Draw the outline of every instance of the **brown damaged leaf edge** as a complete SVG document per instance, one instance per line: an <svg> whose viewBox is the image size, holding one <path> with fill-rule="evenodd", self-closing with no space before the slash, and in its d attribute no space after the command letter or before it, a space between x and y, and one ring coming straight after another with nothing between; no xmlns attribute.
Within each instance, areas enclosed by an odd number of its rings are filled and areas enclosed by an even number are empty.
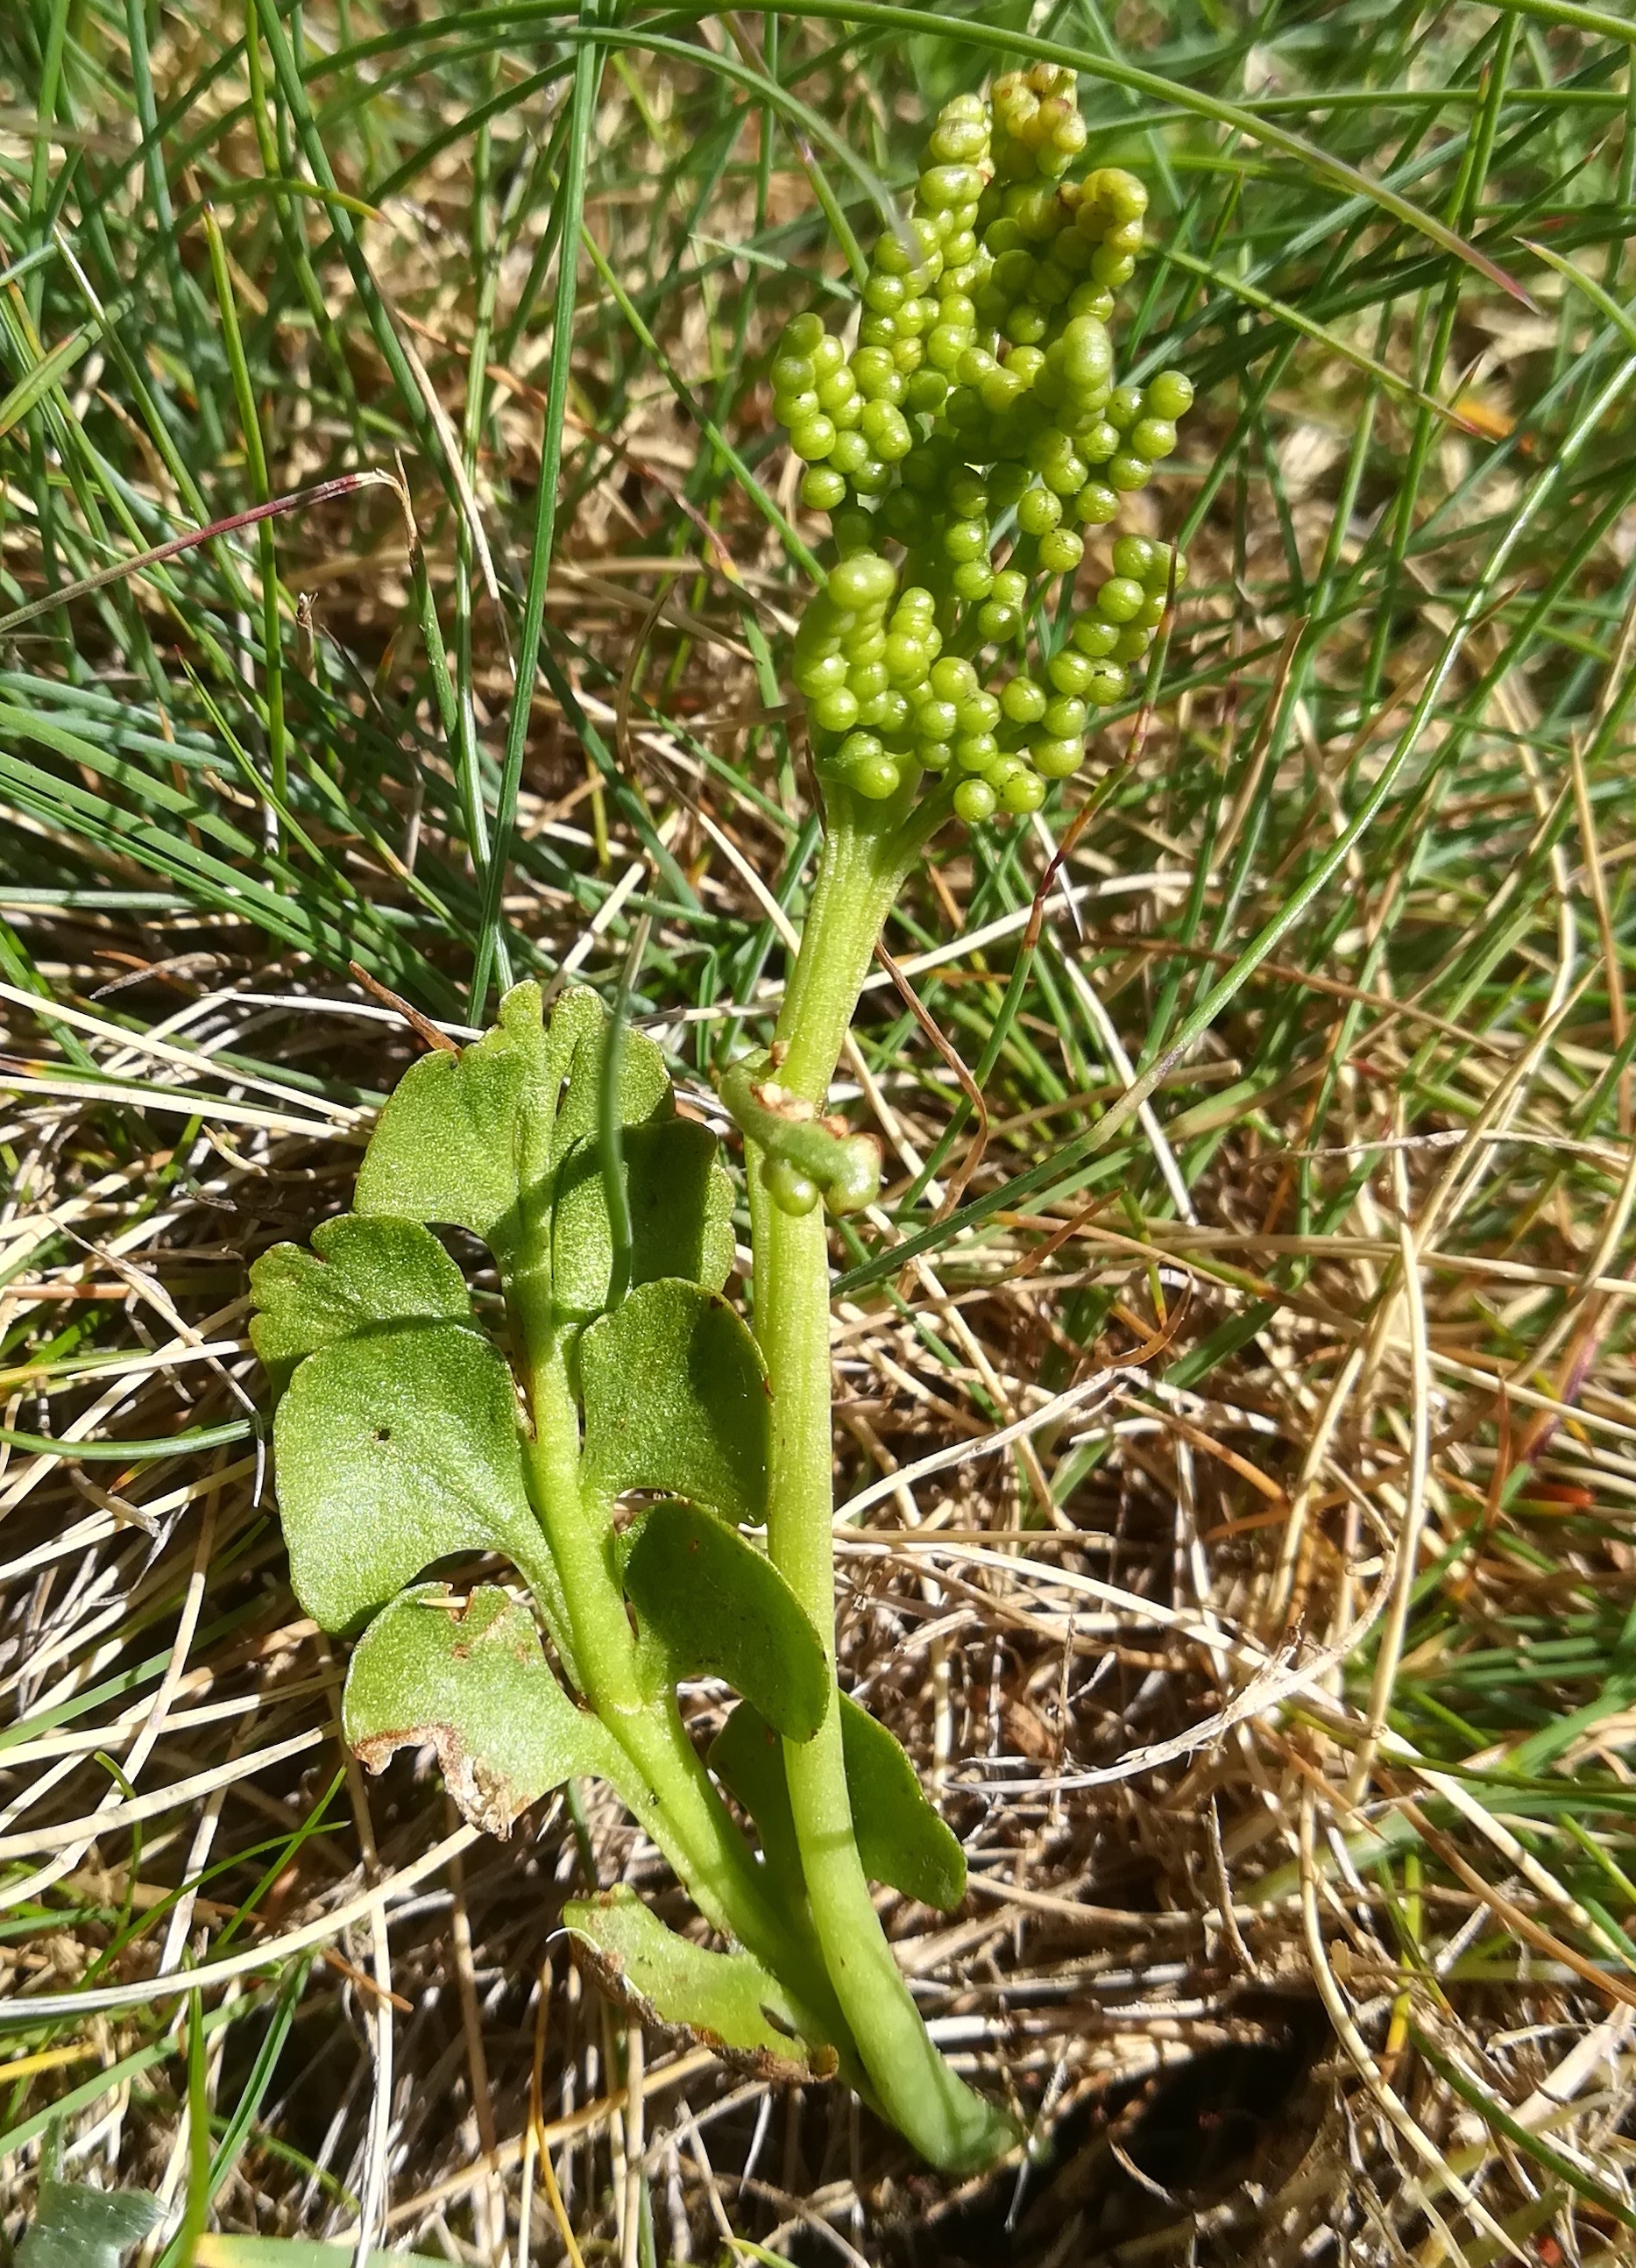
<svg viewBox="0 0 1636 2268"><path fill-rule="evenodd" d="M472 1825L503 1840L508 1838L513 1825L535 1799L487 1766L483 1758L469 1752L457 1728L448 1723L432 1723L371 1735L354 1742L354 1752L372 1775L379 1775L399 1749L432 1746L448 1793L462 1817Z"/></svg>

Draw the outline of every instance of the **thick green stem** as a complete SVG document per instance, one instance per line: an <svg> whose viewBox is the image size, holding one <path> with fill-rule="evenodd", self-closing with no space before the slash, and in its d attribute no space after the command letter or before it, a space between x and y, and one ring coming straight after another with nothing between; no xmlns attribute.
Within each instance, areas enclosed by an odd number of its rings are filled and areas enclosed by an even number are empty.
<svg viewBox="0 0 1636 2268"><path fill-rule="evenodd" d="M906 2137L929 2161L951 2169L989 2163L1016 2139L1009 2122L955 2076L933 2047L883 1934L855 1843L837 1708L832 1705L817 1735L806 1744L785 1743L786 1775L814 1921L833 1984L882 2108ZM749 1158L757 1332L772 1383L773 1432L769 1551L823 1638L834 1669L834 1591L829 1293L827 1237L822 1211L792 1217L768 1197L755 1152ZM909 853L903 833L871 832L843 821L827 838L817 886L777 1032L779 1083L814 1103L822 1102L849 1027L877 935L900 885Z"/></svg>
<svg viewBox="0 0 1636 2268"><path fill-rule="evenodd" d="M816 883L799 952L787 976L785 995L776 1032L777 1075L780 1084L812 1102L822 1103L836 1068L873 953L875 940L902 885L910 856L898 832L843 822L825 837Z"/></svg>
<svg viewBox="0 0 1636 2268"><path fill-rule="evenodd" d="M549 1278L542 1272L520 1272L511 1283L512 1314L524 1355L534 1431L527 1453L529 1491L549 1545L549 1568L522 1568L542 1606L554 1587L565 1628L564 1665L631 1765L617 1791L674 1868L712 1926L734 1938L777 1977L798 2005L812 2036L835 2046L850 2080L867 2085L822 1955L804 1917L782 1911L689 1739L670 1691L654 1697L644 1690L634 1635L613 1564L608 1510L580 1485L578 1416L549 1301Z"/></svg>

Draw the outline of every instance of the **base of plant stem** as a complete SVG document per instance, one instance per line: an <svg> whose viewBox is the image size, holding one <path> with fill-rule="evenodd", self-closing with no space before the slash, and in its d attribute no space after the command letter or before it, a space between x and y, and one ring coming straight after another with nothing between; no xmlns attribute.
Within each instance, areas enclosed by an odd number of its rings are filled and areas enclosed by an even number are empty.
<svg viewBox="0 0 1636 2268"><path fill-rule="evenodd" d="M672 1701L660 1701L634 1717L603 1719L633 1767L630 1782L616 1791L633 1816L664 1854L709 1922L751 1953L782 1984L803 2014L802 2036L835 2050L842 2073L859 2091L870 2092L867 2073L833 1984L821 1941L805 1915L777 1909L752 1853L709 1778Z"/></svg>

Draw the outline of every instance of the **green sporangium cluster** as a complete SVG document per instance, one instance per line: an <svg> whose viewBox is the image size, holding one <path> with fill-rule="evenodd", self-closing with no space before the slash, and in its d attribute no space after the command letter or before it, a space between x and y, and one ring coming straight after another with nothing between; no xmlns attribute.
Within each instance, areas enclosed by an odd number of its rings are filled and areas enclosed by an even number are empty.
<svg viewBox="0 0 1636 2268"><path fill-rule="evenodd" d="M1161 371L1143 387L1116 384L1108 321L1140 248L1147 193L1137 177L1113 167L1065 180L1087 140L1071 70L1043 63L946 105L927 142L910 218L876 246L852 354L810 313L788 324L771 369L776 412L806 470L801 501L830 515L837 560L797 634L793 678L807 702L819 775L876 804L910 790L924 771L964 821L1037 810L1050 782L1080 768L1092 711L1124 699L1185 569L1167 546L1130 534L1114 543L1111 571L1083 613L1045 602L1080 569L1087 529L1105 526L1172 450L1194 389L1181 372Z"/></svg>

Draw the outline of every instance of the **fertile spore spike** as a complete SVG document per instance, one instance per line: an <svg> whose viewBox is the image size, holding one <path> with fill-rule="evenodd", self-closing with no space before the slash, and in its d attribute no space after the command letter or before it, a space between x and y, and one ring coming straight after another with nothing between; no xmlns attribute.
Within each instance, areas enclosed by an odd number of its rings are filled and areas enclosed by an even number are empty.
<svg viewBox="0 0 1636 2268"><path fill-rule="evenodd" d="M921 783L967 822L1031 812L1082 762L1090 712L1124 700L1185 568L1164 547L1134 536L1115 545L1114 570L1052 652L1038 644L1052 585L1072 581L1083 563L1087 531L1107 526L1173 450L1194 388L1179 371L1161 371L1144 387L1117 383L1109 322L1141 249L1147 193L1138 177L1114 166L1065 179L1087 144L1071 70L1040 63L998 80L988 100L963 94L945 106L928 138L909 222L882 233L864 284L857 346L850 356L812 312L792 319L770 367L776 412L807 468L799 490L805 506L829 514L838 563L807 613L796 643L794 681L806 700L818 775L872 804L887 804Z"/></svg>

